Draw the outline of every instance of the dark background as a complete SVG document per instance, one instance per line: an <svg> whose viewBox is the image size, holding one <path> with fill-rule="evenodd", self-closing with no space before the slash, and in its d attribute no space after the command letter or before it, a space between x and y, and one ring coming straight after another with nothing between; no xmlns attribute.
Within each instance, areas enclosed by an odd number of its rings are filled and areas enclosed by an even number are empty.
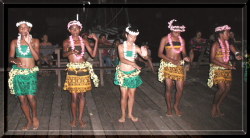
<svg viewBox="0 0 250 138"><path fill-rule="evenodd" d="M127 9L130 24L138 26L140 33L137 39L137 44L139 45L143 42L148 42L152 52L153 62L159 62L159 58L156 56L161 38L169 32L168 23L171 19L176 19L186 26L186 32L181 34L185 40L188 48L188 43L192 37L194 37L196 31L199 30L202 32L204 38L208 38L214 31L214 28L218 26L227 24L232 27L232 30L235 34L237 41L242 39L243 8L244 4L235 8L232 4L228 5L218 4L207 5L203 4L196 5L190 4L175 4L171 5L167 4L156 4L154 5L150 4L120 5L125 2L121 0L115 1L119 5L109 5L109 4L95 5L100 1L94 0L91 5L86 5L85 12L83 10L82 2L78 0L74 0L70 3L82 3L77 5L63 4L64 5L52 4L39 5L41 4L33 5L19 5L5 4L5 16L4 18L7 22L4 27L8 29L7 34L8 38L6 39L8 44L5 48L10 44L11 40L16 39L18 31L15 25L20 20L29 20L33 25L31 33L33 37L40 39L43 34L49 34L49 40L54 44L62 45L63 40L69 36L67 29L67 23L72 20L76 20L76 15L78 12L80 22L84 24L82 33L83 32L98 24L102 24L104 21L104 14L106 11L106 22L111 20L114 10L118 12L120 8L124 8L122 12L117 17L117 22L109 27L115 26L124 29L128 22L125 9ZM132 0L127 0L127 3L140 3ZM63 0L59 3L68 3ZM18 3L18 1L11 0L14 3ZM143 1L142 3L146 3L151 1ZM164 1L154 1L159 3ZM178 3L178 0L172 3ZM21 2L25 4L25 1Z"/></svg>

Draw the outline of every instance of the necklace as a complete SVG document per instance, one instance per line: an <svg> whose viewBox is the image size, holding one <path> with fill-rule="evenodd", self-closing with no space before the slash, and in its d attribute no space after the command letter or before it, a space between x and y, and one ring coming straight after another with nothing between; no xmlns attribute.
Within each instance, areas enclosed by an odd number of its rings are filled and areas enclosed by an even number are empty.
<svg viewBox="0 0 250 138"><path fill-rule="evenodd" d="M136 47L134 43L133 44L132 57L129 57L126 55L127 51L127 41L125 41L123 42L124 48L124 55L125 59L135 60L133 59L136 58L136 54L135 49Z"/></svg>
<svg viewBox="0 0 250 138"><path fill-rule="evenodd" d="M181 46L179 50L177 50L173 47L172 38L170 37L172 37L170 33L168 35L168 39L169 43L174 51L176 53L180 53L182 51L183 47L183 41L181 37L182 36L178 36L179 40L181 44Z"/></svg>
<svg viewBox="0 0 250 138"><path fill-rule="evenodd" d="M79 35L78 38L79 38L82 50L81 54L79 55L74 54L78 60L79 59L82 58L84 54L84 44L82 39ZM75 48L74 41L72 35L69 37L69 40L71 45L71 49L74 50Z"/></svg>
<svg viewBox="0 0 250 138"><path fill-rule="evenodd" d="M28 47L24 53L21 49L21 35L22 34L18 33L17 43L17 47L20 54L22 55L26 55L30 52L30 48ZM32 35L30 35L31 38L29 44L32 40Z"/></svg>
<svg viewBox="0 0 250 138"><path fill-rule="evenodd" d="M223 45L225 44L223 44L221 39L218 39L222 49L223 57L224 62L228 62L229 60L229 55L230 51L229 48L229 44L227 40L225 40L226 47Z"/></svg>

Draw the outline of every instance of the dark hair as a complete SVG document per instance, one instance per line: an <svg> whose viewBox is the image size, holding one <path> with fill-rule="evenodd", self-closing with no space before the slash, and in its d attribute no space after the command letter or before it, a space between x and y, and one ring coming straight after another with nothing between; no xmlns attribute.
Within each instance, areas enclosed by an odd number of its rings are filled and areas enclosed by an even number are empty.
<svg viewBox="0 0 250 138"><path fill-rule="evenodd" d="M121 42L120 41L120 39L116 39L112 42L115 43L117 41Z"/></svg>
<svg viewBox="0 0 250 138"><path fill-rule="evenodd" d="M131 27L128 28L129 30L134 32L138 32L138 28L135 26L128 25ZM128 34L128 31L127 33L125 29L125 33ZM126 26L126 28L127 28L127 27Z"/></svg>
<svg viewBox="0 0 250 138"><path fill-rule="evenodd" d="M99 35L99 39L103 37L103 36L106 37L106 34L102 33Z"/></svg>

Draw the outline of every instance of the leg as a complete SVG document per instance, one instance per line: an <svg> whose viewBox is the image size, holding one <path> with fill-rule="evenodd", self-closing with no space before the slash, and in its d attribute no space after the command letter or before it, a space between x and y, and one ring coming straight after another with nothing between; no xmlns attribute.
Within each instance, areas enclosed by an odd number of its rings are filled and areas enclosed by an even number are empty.
<svg viewBox="0 0 250 138"><path fill-rule="evenodd" d="M218 104L222 96L225 91L226 85L225 87L225 83L221 82L222 83L218 83L218 88L219 88L214 97L212 109L211 113L212 117L218 117L219 115L218 111L216 110L219 108Z"/></svg>
<svg viewBox="0 0 250 138"><path fill-rule="evenodd" d="M87 124L83 121L83 117L85 105L85 93L80 93L78 94L79 102L79 114L78 118L80 125L80 127L85 127L86 125Z"/></svg>
<svg viewBox="0 0 250 138"><path fill-rule="evenodd" d="M76 127L76 117L77 103L77 93L71 93L71 110L73 118L73 119L70 124L72 128L73 127Z"/></svg>
<svg viewBox="0 0 250 138"><path fill-rule="evenodd" d="M24 113L27 120L27 124L21 129L23 130L28 130L32 125L32 121L30 113L30 108L28 103L27 96L18 96L20 101L22 110Z"/></svg>
<svg viewBox="0 0 250 138"><path fill-rule="evenodd" d="M133 112L134 100L136 88L129 88L128 91L128 99L129 97L128 102L128 118L130 118L133 122L137 122L138 120L138 118L133 116L132 113Z"/></svg>
<svg viewBox="0 0 250 138"><path fill-rule="evenodd" d="M31 106L32 112L33 127L33 129L38 129L39 125L39 120L37 116L37 103L36 96L32 95L27 95L29 102Z"/></svg>
<svg viewBox="0 0 250 138"><path fill-rule="evenodd" d="M173 81L170 79L166 79L166 83L165 81L166 85L166 92L165 96L167 104L167 114L165 115L172 115L171 99L171 93L173 86Z"/></svg>
<svg viewBox="0 0 250 138"><path fill-rule="evenodd" d="M225 83L225 90L222 95L218 102L217 107L218 114L221 116L224 116L224 112L223 114L220 110L220 106L223 101L227 95L230 90L231 86L231 82L227 83Z"/></svg>
<svg viewBox="0 0 250 138"><path fill-rule="evenodd" d="M148 65L149 65L153 73L156 74L156 73L153 66L151 58L148 60Z"/></svg>
<svg viewBox="0 0 250 138"><path fill-rule="evenodd" d="M182 111L181 113L179 106L180 106L180 101L183 94L184 81L177 81L176 84L177 90L175 98L175 101L174 108L177 116L181 116L182 115Z"/></svg>
<svg viewBox="0 0 250 138"><path fill-rule="evenodd" d="M105 61L107 66L110 67L112 66L112 62L110 57L108 56L106 56L106 60ZM107 74L111 74L111 70L106 70Z"/></svg>
<svg viewBox="0 0 250 138"><path fill-rule="evenodd" d="M192 48L189 52L190 58L190 62L192 63L194 59L194 53Z"/></svg>
<svg viewBox="0 0 250 138"><path fill-rule="evenodd" d="M120 123L125 122L126 113L126 109L128 102L127 104L128 96L128 89L123 87L120 87L121 91L121 107L122 115L120 119L119 118L119 122L122 122Z"/></svg>

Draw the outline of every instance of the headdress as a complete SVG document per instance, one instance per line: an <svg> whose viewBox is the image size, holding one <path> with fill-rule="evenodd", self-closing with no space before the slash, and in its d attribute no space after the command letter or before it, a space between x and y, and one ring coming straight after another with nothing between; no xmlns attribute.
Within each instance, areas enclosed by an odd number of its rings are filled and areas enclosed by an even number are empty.
<svg viewBox="0 0 250 138"><path fill-rule="evenodd" d="M220 26L215 28L215 32L221 31L230 30L232 28L230 26L226 25L222 26Z"/></svg>
<svg viewBox="0 0 250 138"><path fill-rule="evenodd" d="M132 27L129 25L126 27L126 32L132 35L138 35L139 33L139 32L137 28L136 32L132 31L128 28Z"/></svg>
<svg viewBox="0 0 250 138"><path fill-rule="evenodd" d="M169 24L168 27L171 31L176 31L185 32L185 26L184 25L180 26L175 26L171 25L174 24L172 23L178 20L173 19L167 23Z"/></svg>
<svg viewBox="0 0 250 138"><path fill-rule="evenodd" d="M73 20L74 21L70 21L67 26L68 30L72 25L76 25L79 26L82 30L82 25L79 21Z"/></svg>
<svg viewBox="0 0 250 138"><path fill-rule="evenodd" d="M21 24L25 24L29 27L32 27L33 26L30 22L24 21L19 21L21 22L17 22L16 25L18 28Z"/></svg>

